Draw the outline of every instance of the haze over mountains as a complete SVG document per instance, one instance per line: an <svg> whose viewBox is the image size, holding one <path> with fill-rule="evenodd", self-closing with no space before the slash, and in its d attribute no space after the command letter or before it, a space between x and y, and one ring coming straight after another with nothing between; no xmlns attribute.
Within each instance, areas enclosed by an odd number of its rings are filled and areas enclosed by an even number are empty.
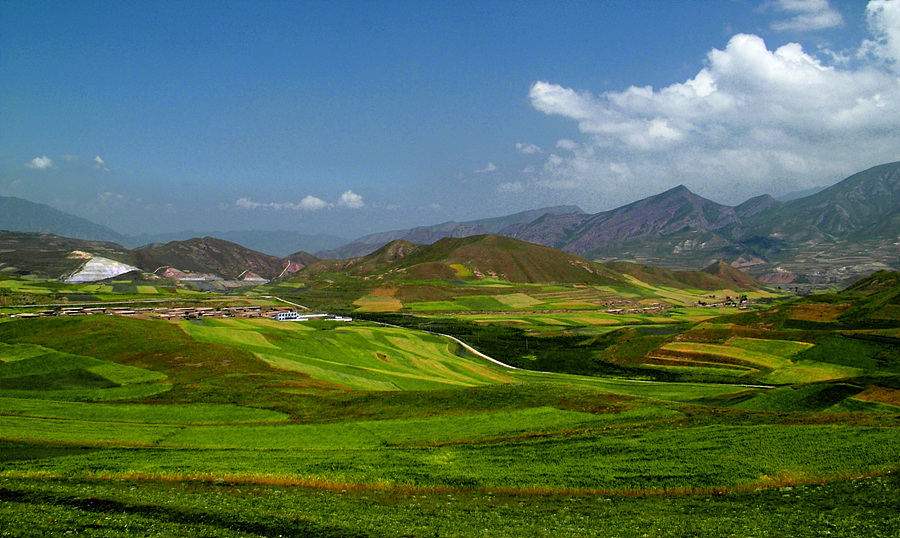
<svg viewBox="0 0 900 538"><path fill-rule="evenodd" d="M721 259L768 283L835 282L898 265L897 239L900 234L900 163L890 163L867 169L815 194L783 202L764 194L733 207L710 201L681 186L612 210L588 215L575 206L550 207L506 216L459 223L451 222L431 226L371 234L337 248L316 251L316 257L350 259L369 254L399 238L411 244L430 244L442 239L497 234L557 249L600 261L632 261L673 270L697 270ZM124 257L143 260L142 267L157 259L160 265L177 265L169 262L182 260L179 269L197 271L208 269L233 279L236 265L217 260L214 250L231 252L230 257L247 256L241 268L271 279L284 269L283 253L303 251L315 239L288 232L230 232L224 235L240 240L231 242L211 238L143 247ZM127 244L132 240L107 228L45 206L18 199L0 197L0 229L46 231L62 236ZM240 255L233 243L244 245L271 244L266 253L279 244L278 256L251 251ZM204 258L193 265L183 260L192 256ZM303 252L304 265L316 259ZM319 242L339 239L318 237Z"/></svg>

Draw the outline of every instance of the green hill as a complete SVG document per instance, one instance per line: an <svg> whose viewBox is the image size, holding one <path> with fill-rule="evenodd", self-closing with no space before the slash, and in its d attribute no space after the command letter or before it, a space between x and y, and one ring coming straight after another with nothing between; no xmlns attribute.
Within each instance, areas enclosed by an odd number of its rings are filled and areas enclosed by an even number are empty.
<svg viewBox="0 0 900 538"><path fill-rule="evenodd" d="M481 235L462 238L445 238L428 245L417 245L404 240L394 241L366 256L349 260L325 260L313 264L303 271L303 276L312 276L335 272L356 276L424 280L435 280L461 278L494 278L513 283L552 283L613 285L626 283L622 276L605 267L575 255L556 249L501 236Z"/></svg>

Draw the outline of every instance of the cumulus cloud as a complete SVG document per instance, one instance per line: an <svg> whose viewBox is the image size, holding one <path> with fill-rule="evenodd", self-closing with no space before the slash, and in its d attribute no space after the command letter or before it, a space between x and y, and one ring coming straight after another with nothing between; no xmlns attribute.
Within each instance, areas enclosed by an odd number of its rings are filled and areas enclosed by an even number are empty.
<svg viewBox="0 0 900 538"><path fill-rule="evenodd" d="M843 15L831 6L828 0L777 0L771 4L777 10L795 15L791 18L775 21L770 26L774 31L810 31L826 29L843 25Z"/></svg>
<svg viewBox="0 0 900 538"><path fill-rule="evenodd" d="M900 0L871 0L867 6L867 21L873 38L865 41L860 52L861 56L871 55L894 66L895 69L900 67Z"/></svg>
<svg viewBox="0 0 900 538"><path fill-rule="evenodd" d="M492 162L490 162L483 168L475 170L475 173L481 174L493 172L497 170L498 169L496 165Z"/></svg>
<svg viewBox="0 0 900 538"><path fill-rule="evenodd" d="M300 208L304 210L317 210L325 208L329 206L329 204L323 200L313 196L309 195L303 198L299 204Z"/></svg>
<svg viewBox="0 0 900 538"><path fill-rule="evenodd" d="M355 193L351 189L342 193L337 205L353 209L361 208L365 206L362 196Z"/></svg>
<svg viewBox="0 0 900 538"><path fill-rule="evenodd" d="M516 149L525 154L535 154L542 153L542 149L538 146L533 144L525 143L516 143Z"/></svg>
<svg viewBox="0 0 900 538"><path fill-rule="evenodd" d="M53 160L45 156L41 156L43 157L38 157L25 164L25 166L32 169L41 170L49 169L54 167Z"/></svg>
<svg viewBox="0 0 900 538"><path fill-rule="evenodd" d="M873 64L847 68L830 65L793 42L770 51L761 37L742 33L731 38L724 50L714 49L708 53L706 64L692 79L657 89L637 86L598 95L546 81L535 82L528 93L533 107L546 114L563 116L575 121L582 136L561 140L531 177L533 185L547 189L580 189L597 204L609 207L682 183L716 200L735 203L755 194L810 187L877 164L897 159L896 139L900 133L900 82L893 72ZM870 55L878 53L882 59L900 60L900 0L873 0L868 12L875 39L868 44Z"/></svg>
<svg viewBox="0 0 900 538"><path fill-rule="evenodd" d="M298 202L259 202L246 197L242 197L235 201L235 207L248 210L296 211L315 211L337 206L355 209L361 208L365 206L362 196L354 193L351 189L343 193L336 204L331 203L311 195L308 195Z"/></svg>
<svg viewBox="0 0 900 538"><path fill-rule="evenodd" d="M299 203L289 202L258 202L245 197L238 199L235 203L236 207L249 210L254 210L258 209L279 211L283 210L292 211L313 211L329 207L328 202L307 194Z"/></svg>

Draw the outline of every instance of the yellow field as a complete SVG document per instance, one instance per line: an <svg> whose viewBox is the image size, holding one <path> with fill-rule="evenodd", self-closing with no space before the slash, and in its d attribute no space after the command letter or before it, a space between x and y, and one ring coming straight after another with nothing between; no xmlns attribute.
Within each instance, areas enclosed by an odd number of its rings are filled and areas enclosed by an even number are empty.
<svg viewBox="0 0 900 538"><path fill-rule="evenodd" d="M372 294L361 297L352 303L355 306L357 306L359 311L366 312L393 312L400 311L403 307L403 302L393 296L382 296Z"/></svg>

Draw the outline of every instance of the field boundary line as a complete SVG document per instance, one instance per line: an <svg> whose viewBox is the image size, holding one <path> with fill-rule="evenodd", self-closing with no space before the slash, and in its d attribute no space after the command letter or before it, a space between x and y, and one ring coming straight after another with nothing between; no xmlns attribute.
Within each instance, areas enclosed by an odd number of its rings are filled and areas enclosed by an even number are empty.
<svg viewBox="0 0 900 538"><path fill-rule="evenodd" d="M399 329L408 330L418 330L418 331L446 338L454 341L462 346L467 350L480 357L508 369L517 370L523 370L513 366L502 362L487 355L479 351L468 344L453 336L441 333L430 331L423 329L414 329L409 327L405 327L377 321L365 320L368 322Z"/></svg>

